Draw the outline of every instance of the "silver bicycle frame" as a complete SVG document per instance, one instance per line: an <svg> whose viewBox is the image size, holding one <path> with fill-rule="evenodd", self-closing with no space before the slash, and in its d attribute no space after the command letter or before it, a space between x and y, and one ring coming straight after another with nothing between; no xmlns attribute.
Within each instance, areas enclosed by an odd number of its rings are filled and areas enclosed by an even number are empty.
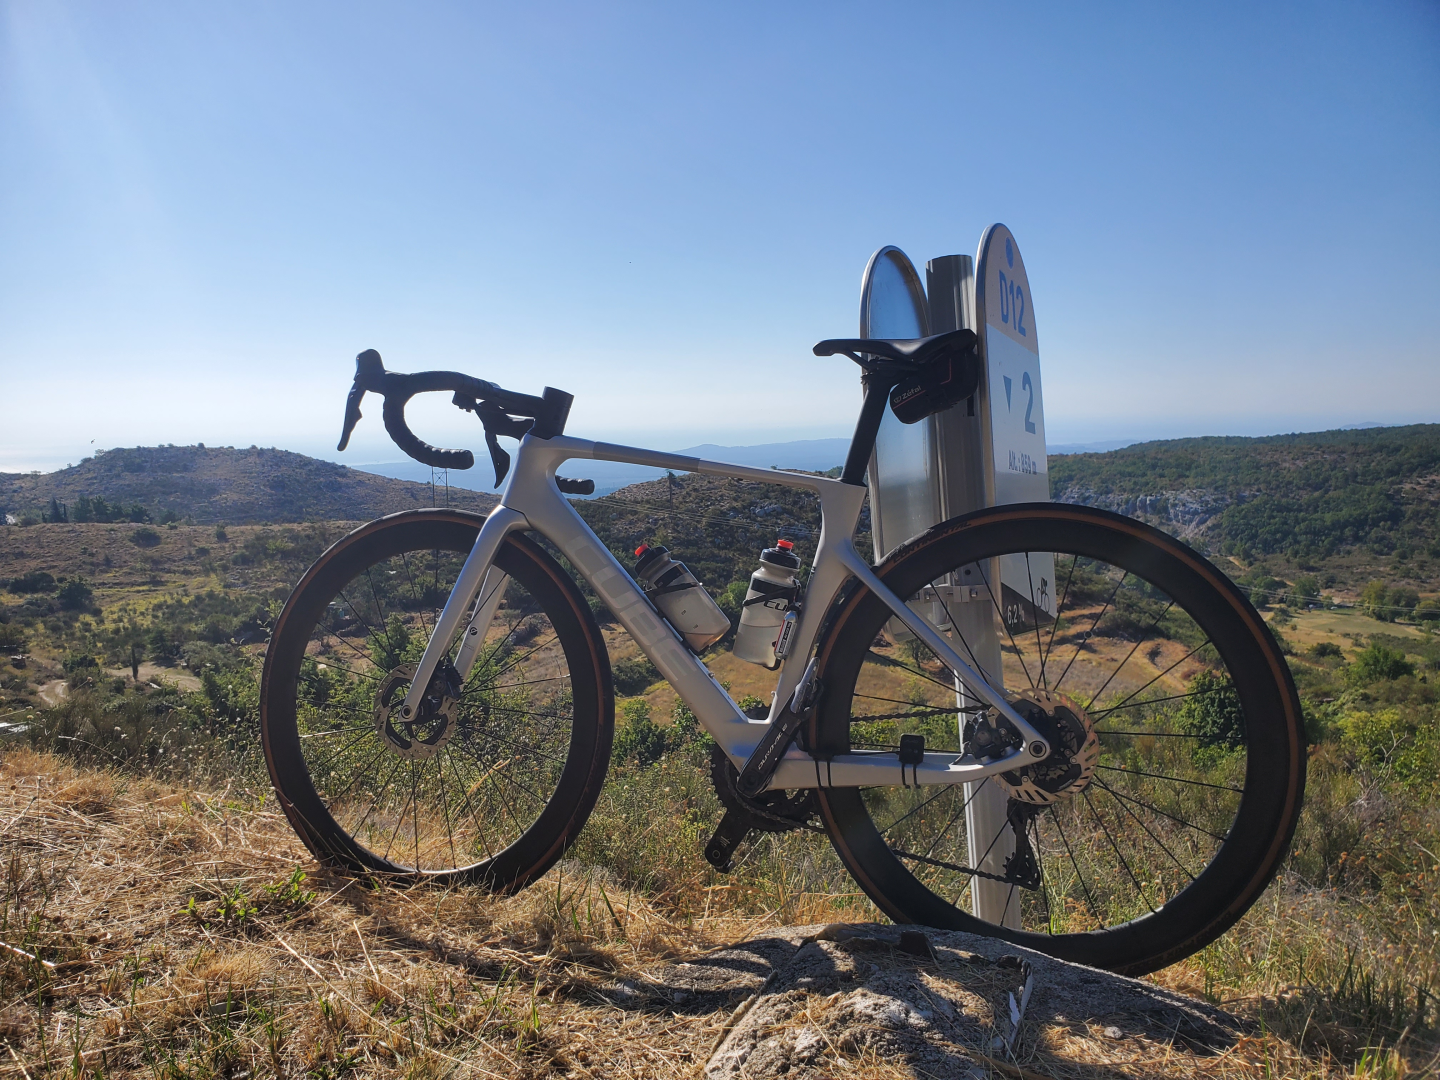
<svg viewBox="0 0 1440 1080"><path fill-rule="evenodd" d="M541 440L527 435L522 439L498 506L489 514L438 619L400 713L405 717L414 715L440 661L447 655L469 614L455 666L462 680L468 675L503 592L506 576L491 564L509 532L530 529L549 539L580 573L736 766L742 768L768 725L788 703L802 679L825 613L849 576L857 577L980 698L997 710L1023 736L1024 746L984 763L949 752L926 751L921 765L901 765L895 752L851 752L820 761L792 744L772 776L771 789L868 786L919 786L970 782L1042 759L1050 753L1045 738L1015 712L1003 696L957 654L937 628L887 588L853 547L852 539L866 495L866 488L812 475L711 462L696 458L559 436ZM821 533L790 657L780 671L769 718L760 722L747 717L647 599L644 593L558 490L554 475L562 462L575 458L599 459L811 489L821 500Z"/></svg>

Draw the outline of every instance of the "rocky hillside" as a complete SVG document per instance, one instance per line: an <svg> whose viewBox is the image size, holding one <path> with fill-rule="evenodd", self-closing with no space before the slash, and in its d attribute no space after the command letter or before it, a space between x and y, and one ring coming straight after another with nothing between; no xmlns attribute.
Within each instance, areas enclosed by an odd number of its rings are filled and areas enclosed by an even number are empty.
<svg viewBox="0 0 1440 1080"><path fill-rule="evenodd" d="M98 454L73 467L46 474L0 474L0 512L18 520L48 514L52 500L63 505L67 520L174 520L205 524L256 524L326 520L365 520L388 513L433 504L430 485L378 476L283 450L256 448L243 449L198 446L123 447ZM482 511L495 503L495 496L451 487L449 504ZM443 488L433 499L443 504L446 497ZM104 508L97 514L92 508L101 499Z"/></svg>
<svg viewBox="0 0 1440 1080"><path fill-rule="evenodd" d="M1246 555L1285 554L1293 558L1321 558L1358 550L1373 556L1440 557L1440 424L1282 435L1261 438L1211 437L1144 443L1104 453L1078 454L1052 458L1049 467L1054 500L1098 506L1141 518L1217 551Z"/></svg>

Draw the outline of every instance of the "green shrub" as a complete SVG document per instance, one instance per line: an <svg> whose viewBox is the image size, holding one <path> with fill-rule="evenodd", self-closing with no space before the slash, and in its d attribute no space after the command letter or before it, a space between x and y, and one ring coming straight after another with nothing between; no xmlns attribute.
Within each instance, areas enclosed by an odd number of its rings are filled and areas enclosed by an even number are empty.
<svg viewBox="0 0 1440 1080"><path fill-rule="evenodd" d="M98 670L99 666L94 656L86 653L72 653L63 660L63 668L68 675L73 675L87 673L92 673Z"/></svg>
<svg viewBox="0 0 1440 1080"><path fill-rule="evenodd" d="M162 541L160 534L154 529L146 527L136 530L130 537L131 542L142 548L152 548L159 545Z"/></svg>
<svg viewBox="0 0 1440 1080"><path fill-rule="evenodd" d="M49 573L42 571L31 571L23 575L10 580L7 587L10 592L19 595L26 595L53 591L56 587L56 579Z"/></svg>
<svg viewBox="0 0 1440 1080"><path fill-rule="evenodd" d="M0 627L0 652L17 654L25 651L27 640L23 627L15 623L2 623Z"/></svg>
<svg viewBox="0 0 1440 1080"><path fill-rule="evenodd" d="M1205 669L1192 679L1187 689L1189 696L1178 711L1178 720L1181 730L1199 737L1201 748L1217 747L1229 750L1240 746L1245 738L1244 716L1240 708L1238 698L1229 680Z"/></svg>
<svg viewBox="0 0 1440 1080"><path fill-rule="evenodd" d="M1401 707L1347 713L1338 721L1343 740L1371 764L1388 768L1397 781L1408 784L1422 783L1433 784L1440 771L1440 734L1436 727L1440 719L1433 707Z"/></svg>
<svg viewBox="0 0 1440 1080"><path fill-rule="evenodd" d="M1353 686L1360 687L1368 686L1377 682L1393 680L1415 674L1415 667L1399 651L1390 649L1377 642L1373 642L1358 655L1347 671L1346 678Z"/></svg>
<svg viewBox="0 0 1440 1080"><path fill-rule="evenodd" d="M615 761L632 763L643 767L654 763L664 756L667 746L666 733L651 721L649 704L642 700L636 699L624 703L621 710L621 722L616 733L612 750L612 757Z"/></svg>
<svg viewBox="0 0 1440 1080"><path fill-rule="evenodd" d="M65 582L59 589L57 599L61 607L67 610L85 611L90 609L93 596L93 589L83 578L75 577Z"/></svg>
<svg viewBox="0 0 1440 1080"><path fill-rule="evenodd" d="M612 678L616 694L625 698L639 694L661 678L659 672L649 660L643 656L618 660L612 666Z"/></svg>

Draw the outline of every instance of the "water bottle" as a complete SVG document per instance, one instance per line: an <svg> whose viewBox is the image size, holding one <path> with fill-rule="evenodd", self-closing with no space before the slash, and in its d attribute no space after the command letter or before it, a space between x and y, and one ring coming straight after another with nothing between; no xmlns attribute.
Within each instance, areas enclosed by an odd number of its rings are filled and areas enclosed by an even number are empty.
<svg viewBox="0 0 1440 1080"><path fill-rule="evenodd" d="M774 670L780 665L775 644L785 624L787 612L791 612L799 593L799 583L795 575L801 565L790 540L777 540L776 547L762 550L760 567L751 577L734 642L733 652L736 657Z"/></svg>
<svg viewBox="0 0 1440 1080"><path fill-rule="evenodd" d="M690 648L698 653L722 638L730 628L729 619L684 564L671 558L666 547L642 545L635 552L637 559L635 575L660 613L680 634Z"/></svg>

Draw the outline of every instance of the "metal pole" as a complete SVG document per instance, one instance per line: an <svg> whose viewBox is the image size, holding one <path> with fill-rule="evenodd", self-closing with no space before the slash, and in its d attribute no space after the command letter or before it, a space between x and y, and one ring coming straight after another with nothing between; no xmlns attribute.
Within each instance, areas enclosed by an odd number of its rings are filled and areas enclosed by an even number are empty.
<svg viewBox="0 0 1440 1080"><path fill-rule="evenodd" d="M989 390L982 371L982 382L972 398L930 418L936 457L941 521L994 504L992 442L985 428ZM968 865L992 874L1003 874L1005 862L1014 851L1014 837L1006 818L1008 795L996 784L989 781L965 785ZM928 261L926 271L932 334L967 328L978 331L974 303L974 264L970 256L952 255ZM961 604L953 614L957 632L964 637L990 685L1003 690L999 632L991 604ZM973 878L970 894L972 914L986 922L1019 928L1019 898L1015 889L998 881ZM979 704L957 686L957 704L962 708ZM999 581L998 561L985 568L984 580ZM971 572L980 581L979 566ZM963 725L963 712L956 721Z"/></svg>

